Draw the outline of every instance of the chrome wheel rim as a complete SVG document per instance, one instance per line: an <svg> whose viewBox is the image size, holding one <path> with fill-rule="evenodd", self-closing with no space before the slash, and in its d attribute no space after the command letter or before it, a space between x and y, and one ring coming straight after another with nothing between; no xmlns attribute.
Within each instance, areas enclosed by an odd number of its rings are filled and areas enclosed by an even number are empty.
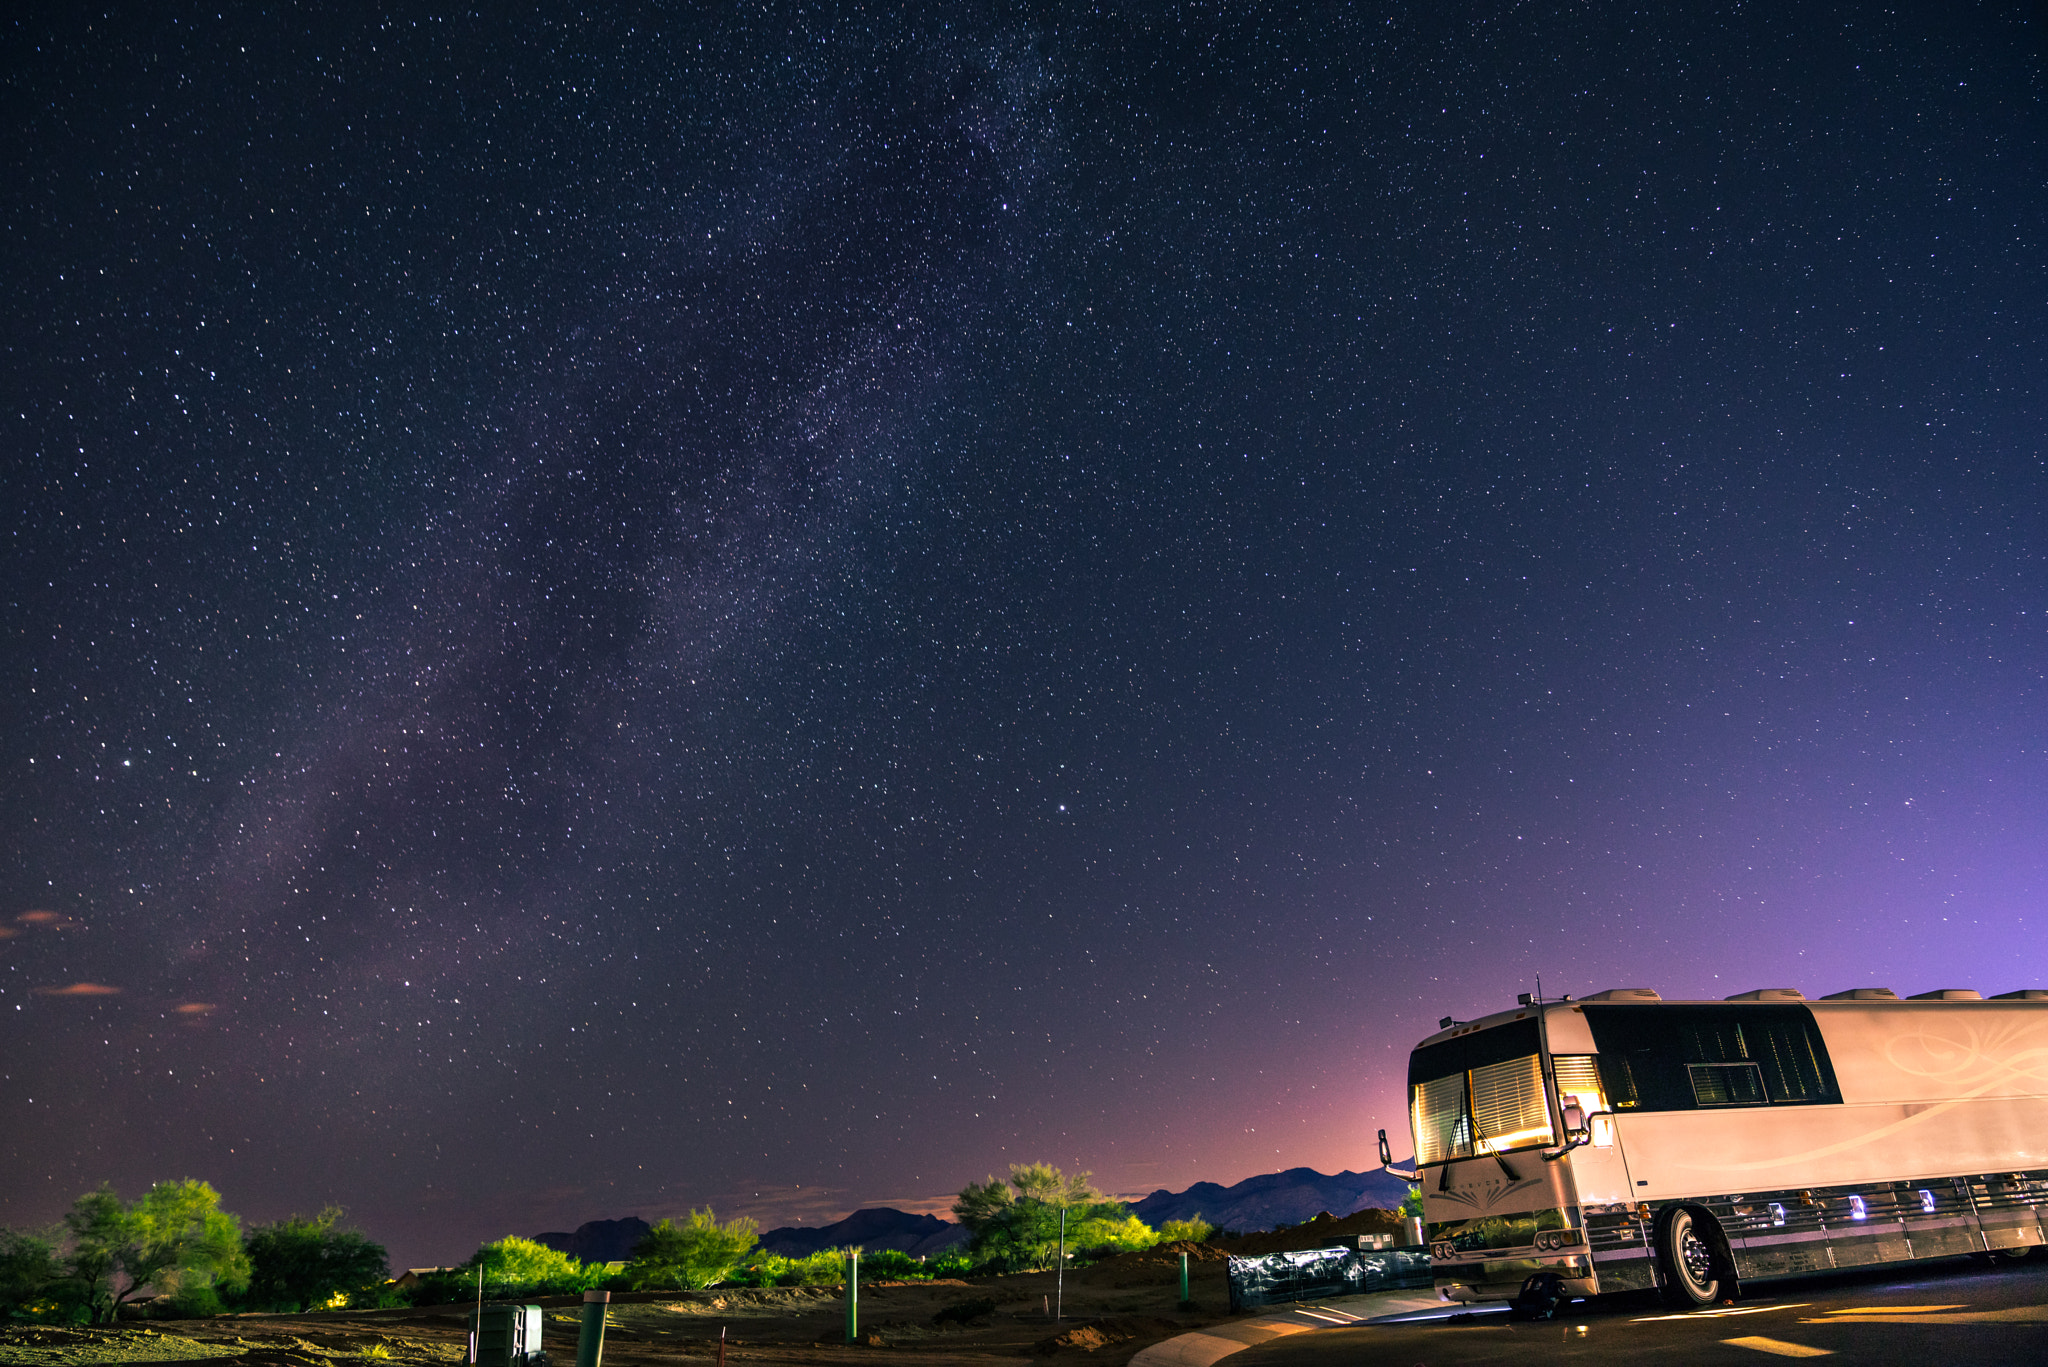
<svg viewBox="0 0 2048 1367"><path fill-rule="evenodd" d="M1704 1295L1711 1291L1713 1284L1712 1254L1689 1221L1681 1234L1679 1256L1681 1270L1692 1289Z"/></svg>

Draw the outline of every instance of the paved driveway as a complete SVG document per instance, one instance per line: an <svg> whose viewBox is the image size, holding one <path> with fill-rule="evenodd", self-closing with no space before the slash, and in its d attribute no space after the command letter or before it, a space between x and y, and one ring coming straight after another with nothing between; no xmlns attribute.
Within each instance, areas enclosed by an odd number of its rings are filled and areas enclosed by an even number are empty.
<svg viewBox="0 0 2048 1367"><path fill-rule="evenodd" d="M1826 1357L1837 1363L1958 1367L1964 1364L2048 1364L2048 1261L2037 1259L1996 1269L1960 1260L1767 1284L1736 1305L1674 1315L1641 1294L1579 1303L1554 1322L1513 1323L1503 1314L1439 1315L1425 1320L1335 1327L1271 1338L1230 1356L1228 1367L1450 1367L1460 1364L1558 1363L1636 1364L1641 1362L1760 1364L1770 1358Z"/></svg>

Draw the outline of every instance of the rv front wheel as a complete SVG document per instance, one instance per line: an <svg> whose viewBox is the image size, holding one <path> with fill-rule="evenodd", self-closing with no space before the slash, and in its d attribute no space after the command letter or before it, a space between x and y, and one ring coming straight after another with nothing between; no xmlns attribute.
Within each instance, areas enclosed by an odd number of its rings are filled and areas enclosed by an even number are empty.
<svg viewBox="0 0 2048 1367"><path fill-rule="evenodd" d="M1673 1213L1667 1222L1658 1249L1664 1299L1677 1308L1691 1308L1712 1303L1719 1297L1721 1285L1712 1248L1704 1237L1694 1212L1681 1208Z"/></svg>

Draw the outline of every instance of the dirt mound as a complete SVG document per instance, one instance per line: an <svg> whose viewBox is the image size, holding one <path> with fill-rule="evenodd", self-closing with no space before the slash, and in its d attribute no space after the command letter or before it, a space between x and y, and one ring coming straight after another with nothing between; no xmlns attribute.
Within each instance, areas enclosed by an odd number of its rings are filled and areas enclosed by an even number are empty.
<svg viewBox="0 0 2048 1367"><path fill-rule="evenodd" d="M1184 1327L1169 1320L1147 1317L1115 1317L1089 1321L1033 1344L1030 1350L1033 1354L1043 1356L1071 1350L1090 1352L1136 1339L1164 1338L1180 1332Z"/></svg>
<svg viewBox="0 0 2048 1367"><path fill-rule="evenodd" d="M1260 1256L1275 1253L1318 1249L1355 1241L1356 1235L1374 1233L1400 1233L1402 1217L1398 1211L1368 1208L1340 1218L1325 1212L1300 1225L1218 1241L1215 1246L1237 1256Z"/></svg>
<svg viewBox="0 0 2048 1367"><path fill-rule="evenodd" d="M1229 1254L1220 1246L1189 1241L1173 1241L1142 1250L1115 1255L1072 1275L1086 1285L1118 1288L1166 1284L1178 1280L1181 1254L1188 1254L1191 1266L1225 1261Z"/></svg>

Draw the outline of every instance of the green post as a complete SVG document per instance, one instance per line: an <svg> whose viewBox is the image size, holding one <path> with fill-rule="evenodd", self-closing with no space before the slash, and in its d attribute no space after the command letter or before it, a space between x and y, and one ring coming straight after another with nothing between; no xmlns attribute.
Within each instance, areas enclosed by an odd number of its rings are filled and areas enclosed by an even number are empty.
<svg viewBox="0 0 2048 1367"><path fill-rule="evenodd" d="M846 1322L846 1340L849 1345L858 1342L858 1296L859 1252L857 1248L848 1250L846 1258L847 1285Z"/></svg>
<svg viewBox="0 0 2048 1367"><path fill-rule="evenodd" d="M1189 1260L1189 1255L1184 1251L1180 1256L1180 1302L1184 1305L1190 1301Z"/></svg>
<svg viewBox="0 0 2048 1367"><path fill-rule="evenodd" d="M606 1290L587 1290L583 1296L582 1318L577 1351L577 1367L600 1367L604 1332L610 1292Z"/></svg>

